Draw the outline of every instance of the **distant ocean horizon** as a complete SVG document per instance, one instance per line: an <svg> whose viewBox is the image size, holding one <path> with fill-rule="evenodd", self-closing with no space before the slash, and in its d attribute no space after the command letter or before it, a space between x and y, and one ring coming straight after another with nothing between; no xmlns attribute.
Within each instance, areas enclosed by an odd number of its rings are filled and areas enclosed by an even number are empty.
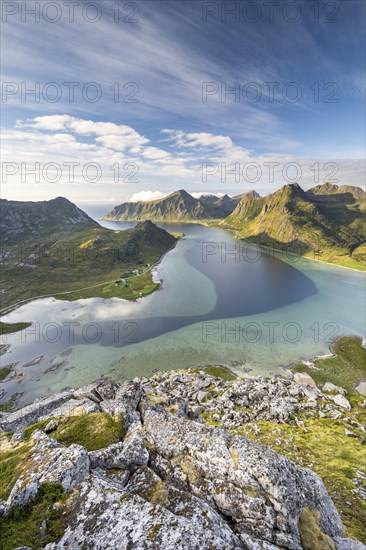
<svg viewBox="0 0 366 550"><path fill-rule="evenodd" d="M91 203L75 202L76 205L85 212L96 221L100 222L101 218L111 211L116 204L111 202L105 203Z"/></svg>

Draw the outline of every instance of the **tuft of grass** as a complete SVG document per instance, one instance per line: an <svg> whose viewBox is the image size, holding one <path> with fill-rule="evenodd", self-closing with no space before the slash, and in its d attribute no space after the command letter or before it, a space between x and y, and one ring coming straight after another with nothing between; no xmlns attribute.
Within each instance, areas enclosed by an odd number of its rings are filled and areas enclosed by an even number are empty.
<svg viewBox="0 0 366 550"><path fill-rule="evenodd" d="M231 454L235 470L236 469L238 469L238 451L236 449L232 449L231 452Z"/></svg>
<svg viewBox="0 0 366 550"><path fill-rule="evenodd" d="M125 429L123 417L113 418L104 412L65 417L55 431L49 434L50 437L67 446L76 443L81 445L89 451L99 450L119 441L122 440L125 434ZM27 428L24 433L25 440L28 440L36 429L44 430L50 419L37 423Z"/></svg>
<svg viewBox="0 0 366 550"><path fill-rule="evenodd" d="M43 548L49 543L56 542L63 536L66 525L66 521L60 512L67 498L60 483L43 483L40 488L36 496L31 500L22 508L18 507L14 507L8 516L0 518L1 543L0 544L1 550L13 550L14 548L26 546L35 549Z"/></svg>
<svg viewBox="0 0 366 550"><path fill-rule="evenodd" d="M20 331L25 329L32 325L31 324L30 322L26 322L10 323L0 322L0 335L3 335Z"/></svg>
<svg viewBox="0 0 366 550"><path fill-rule="evenodd" d="M12 449L0 452L0 499L5 500L8 498L16 482L24 470L24 467L31 453L31 444L24 444Z"/></svg>
<svg viewBox="0 0 366 550"><path fill-rule="evenodd" d="M300 515L299 524L300 538L304 550L336 550L335 544L330 537L323 532L320 527L320 512L316 509L311 509L304 507Z"/></svg>
<svg viewBox="0 0 366 550"><path fill-rule="evenodd" d="M338 386L345 388L351 395L358 395L355 389L359 381L366 378L366 350L362 345L362 338L355 337L342 337L336 340L330 347L334 357L319 359L314 362L315 368L310 368L303 364L297 364L292 367L293 372L306 372L313 378L317 385L322 385L327 382L331 382Z"/></svg>
<svg viewBox="0 0 366 550"><path fill-rule="evenodd" d="M204 368L204 371L208 374L225 380L232 381L236 379L237 377L229 368L222 366L209 366Z"/></svg>
<svg viewBox="0 0 366 550"><path fill-rule="evenodd" d="M11 370L9 367L5 367L0 369L0 381L4 380L9 374L10 374Z"/></svg>

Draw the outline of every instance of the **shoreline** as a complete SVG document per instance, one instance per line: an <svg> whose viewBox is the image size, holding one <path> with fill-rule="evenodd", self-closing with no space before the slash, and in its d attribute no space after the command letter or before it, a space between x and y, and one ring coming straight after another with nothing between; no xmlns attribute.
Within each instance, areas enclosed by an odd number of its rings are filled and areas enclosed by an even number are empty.
<svg viewBox="0 0 366 550"><path fill-rule="evenodd" d="M249 242L254 245L264 249L271 250L283 254L284 252L288 255L293 256L301 260L301 259L312 262L317 263L322 263L329 266L341 268L360 273L366 273L366 267L358 269L341 265L337 263L328 262L324 260L316 259L310 257L305 255L301 256L295 253L282 250L282 249L271 247L265 245L261 245L252 241L249 239L237 237L235 234L237 230L231 229L227 229L225 230L233 232L236 240L245 241ZM284 258L283 261L287 261Z"/></svg>
<svg viewBox="0 0 366 550"><path fill-rule="evenodd" d="M366 273L366 265L362 268L358 269L327 261L318 259L314 259L305 255L303 257L292 252L287 252L281 249L259 244L254 242L247 238L241 238L236 236L238 230L233 228L225 227L221 227L219 221L223 221L223 219L218 220L217 223L213 220L175 220L171 221L165 220L159 220L151 220L155 223L182 224L188 224L201 225L205 227L210 227L227 231L229 231L234 234L235 239L239 241L246 241L252 243L260 248L272 250L272 251L282 253L286 252L286 254L314 262L319 262L324 264L349 270L362 273ZM122 223L126 222L133 223L138 223L146 220L111 220L103 218L100 218L101 221L107 221L117 223Z"/></svg>
<svg viewBox="0 0 366 550"><path fill-rule="evenodd" d="M258 376L263 376L269 380L273 380L277 377L284 377L290 380L294 378L294 368L302 365L306 368L316 371L322 370L314 366L316 361L335 358L339 355L332 351L332 347L336 345L340 341L344 339L348 340L357 339L361 340L361 347L366 350L366 339L357 335L341 335L334 339L329 345L329 353L318 355L312 355L306 359L302 359L281 365L278 368L280 372L268 376L251 368L241 370L235 366L222 363L212 363L197 365L190 365L181 368L158 371L163 373L176 372L185 372L191 370L202 370L207 371L210 369L221 370L233 375L239 379L254 378ZM0 409L12 401L12 405L16 405L17 398L13 400L15 393L5 403L0 404ZM13 365L11 365L11 370L1 382L4 383L11 380L11 375L13 371ZM8 348L4 350L4 354L10 351L11 345L8 343ZM153 377L157 373L153 372L145 377L149 378ZM37 396L37 398L42 398L53 395L52 393L41 396ZM107 378L113 381L118 382L113 376ZM360 383L366 381L366 377L359 380ZM137 374L126 380L132 380ZM80 388L76 384L75 388ZM20 408L25 406L23 403ZM21 365L22 369L25 365ZM14 410L18 410L17 406ZM94 383L94 380L89 383Z"/></svg>
<svg viewBox="0 0 366 550"><path fill-rule="evenodd" d="M73 293L100 287L106 285L111 284L116 280L114 279L111 281L107 281L79 289L37 296L20 301L7 307L0 311L0 319L5 316L11 313L23 305L30 303L39 299L48 298L53 298L58 299L57 296L66 296ZM116 296L109 297L112 299L116 298L130 302L146 297L161 289L162 285L162 280L155 282L153 277L152 270L158 267L165 255L175 248L176 245L180 238L179 237L170 249L163 253L161 257L153 264L136 277L140 276L150 272L152 280L155 284L159 284L159 287L148 294L134 298L129 299L127 298L120 298ZM75 302L84 299L100 298L105 299L101 296L95 296L88 298L80 298L73 300L65 300L68 302ZM134 275L125 279L129 279L137 276Z"/></svg>

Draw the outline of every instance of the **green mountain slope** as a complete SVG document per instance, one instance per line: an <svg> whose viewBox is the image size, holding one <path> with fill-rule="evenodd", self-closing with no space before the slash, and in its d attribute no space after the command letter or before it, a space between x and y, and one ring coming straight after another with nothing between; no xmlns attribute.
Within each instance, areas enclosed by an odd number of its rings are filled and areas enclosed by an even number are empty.
<svg viewBox="0 0 366 550"><path fill-rule="evenodd" d="M364 268L366 236L364 202L364 193L362 189L349 186L336 187L328 184L316 187L305 193L298 184L290 184L265 197L246 196L240 202L234 211L224 222L226 226L236 229L238 238L246 238L263 245L287 250L343 265L360 269Z"/></svg>
<svg viewBox="0 0 366 550"><path fill-rule="evenodd" d="M23 300L27 300L37 296L62 294L61 299L74 299L97 296L106 297L120 297L130 299L147 294L158 288L158 284L153 283L149 267L158 261L176 243L177 239L148 220L137 224L134 228L123 231L115 231L104 228L90 218L68 200L63 219L60 212L56 224L52 224L52 230L45 235L45 222L39 223L38 215L39 209L37 203L30 203L30 209L26 208L26 203L21 203L20 208L28 213L23 223L19 222L16 231L16 241L10 240L8 233L4 230L0 253L1 299L1 310ZM73 223L65 212L75 214L75 208L79 212L79 222ZM9 235L14 238L12 223ZM11 208L16 212L16 203Z"/></svg>
<svg viewBox="0 0 366 550"><path fill-rule="evenodd" d="M115 207L111 212L104 217L105 220L121 221L126 220L144 220L149 219L157 221L186 221L204 219L221 219L227 217L234 209L241 198L232 198L227 195L221 197L217 197L213 195L204 195L197 199L184 190L180 190L160 199L151 201L137 202L127 202Z"/></svg>
<svg viewBox="0 0 366 550"><path fill-rule="evenodd" d="M365 203L366 198L366 194L364 190L360 187L353 186L347 185L338 186L330 183L325 183L325 184L314 187L308 190L308 194L309 193L315 196L328 196L340 195L344 195L351 194L358 203Z"/></svg>

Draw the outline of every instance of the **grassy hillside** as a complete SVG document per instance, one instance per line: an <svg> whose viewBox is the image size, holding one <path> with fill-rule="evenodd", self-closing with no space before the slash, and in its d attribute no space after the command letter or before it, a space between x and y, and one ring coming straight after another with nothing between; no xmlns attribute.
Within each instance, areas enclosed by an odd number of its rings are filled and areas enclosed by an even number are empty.
<svg viewBox="0 0 366 550"><path fill-rule="evenodd" d="M275 450L301 466L309 468L321 476L337 508L346 527L347 536L353 537L365 543L366 502L355 490L355 484L365 491L366 485L360 466L365 464L365 441L363 427L366 420L366 411L362 404L366 399L355 390L359 381L366 379L366 350L362 347L360 337L341 337L331 347L334 357L315 360L313 368L300 363L293 366L293 372L307 372L320 388L328 381L347 390L347 398L352 405L352 410L347 412L343 419L323 418L313 418L311 413L299 414L297 425L281 424L268 421L257 422L255 427L246 423L238 433L262 444L269 445ZM347 430L355 435L347 435Z"/></svg>
<svg viewBox="0 0 366 550"><path fill-rule="evenodd" d="M259 244L289 251L356 269L364 269L366 256L365 252L366 237L364 192L359 188L348 186L339 187L327 185L314 188L305 193L298 184L286 185L276 192L264 197L247 196L243 198L230 216L223 222L225 226L236 230L237 237L251 240Z"/></svg>
<svg viewBox="0 0 366 550"><path fill-rule="evenodd" d="M177 239L151 222L146 221L138 224L135 228L122 231L115 231L103 228L96 224L65 233L53 232L47 237L41 235L36 238L28 238L11 245L3 244L2 248L0 269L1 281L1 310L21 301L40 296L51 295L70 300L95 296L134 299L142 295L149 294L159 287L152 279L149 267L160 259L175 243Z"/></svg>

